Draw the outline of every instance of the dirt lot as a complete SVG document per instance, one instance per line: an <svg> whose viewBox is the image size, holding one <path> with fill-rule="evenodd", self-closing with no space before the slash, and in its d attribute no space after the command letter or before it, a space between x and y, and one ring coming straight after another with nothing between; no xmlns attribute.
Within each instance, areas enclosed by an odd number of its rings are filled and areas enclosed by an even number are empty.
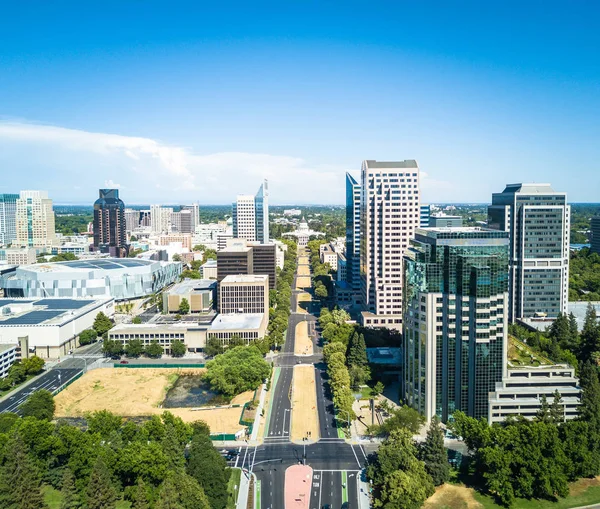
<svg viewBox="0 0 600 509"><path fill-rule="evenodd" d="M423 509L432 509L440 507L447 507L453 509L478 509L484 506L473 497L473 490L462 486L458 486L449 484L445 484L436 489L436 493L426 500L423 506Z"/></svg>
<svg viewBox="0 0 600 509"><path fill-rule="evenodd" d="M319 437L319 430L314 368L312 365L298 365L294 367L292 398L291 435L291 440L297 442L302 441L302 438L307 436L307 432L311 432L310 440L316 441Z"/></svg>
<svg viewBox="0 0 600 509"><path fill-rule="evenodd" d="M301 276L310 276L310 267L307 265L299 265L298 268L298 275Z"/></svg>
<svg viewBox="0 0 600 509"><path fill-rule="evenodd" d="M309 276L298 276L296 280L296 289L299 290L307 289L311 287L311 277Z"/></svg>
<svg viewBox="0 0 600 509"><path fill-rule="evenodd" d="M311 302L312 298L310 294L308 293L301 293L297 295L297 307L296 312L299 313L307 313L308 304L305 303Z"/></svg>
<svg viewBox="0 0 600 509"><path fill-rule="evenodd" d="M178 374L201 374L203 369L158 368L128 369L102 368L88 372L55 397L56 417L79 417L88 412L105 409L122 416L142 416L162 413L165 410L159 407L170 387L174 382ZM212 432L234 433L243 428L239 423L241 408L234 408L203 410L195 410L188 408L171 408L167 410L188 422L204 419L210 427ZM254 392L247 392L237 396L232 400L231 404L242 404L251 400Z"/></svg>
<svg viewBox="0 0 600 509"><path fill-rule="evenodd" d="M308 335L308 322L303 321L296 324L295 334L294 353L297 355L313 355L313 344Z"/></svg>

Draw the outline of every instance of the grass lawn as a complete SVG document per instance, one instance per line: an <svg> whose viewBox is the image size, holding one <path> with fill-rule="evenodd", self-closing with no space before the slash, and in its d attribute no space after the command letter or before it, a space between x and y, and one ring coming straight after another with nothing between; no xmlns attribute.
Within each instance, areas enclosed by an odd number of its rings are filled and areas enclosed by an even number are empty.
<svg viewBox="0 0 600 509"><path fill-rule="evenodd" d="M41 489L44 493L44 498L46 503L50 509L60 509L60 505L62 500L62 496L60 491L55 489L50 486L45 486ZM127 501L119 500L116 504L116 509L131 509L131 504Z"/></svg>
<svg viewBox="0 0 600 509"><path fill-rule="evenodd" d="M435 494L424 504L424 509L507 509L495 503L493 497L481 494L472 488L468 488L461 484L447 484L437 490ZM570 495L557 501L516 499L511 509L567 509L600 503L600 478L594 479L582 479L570 484Z"/></svg>
<svg viewBox="0 0 600 509"><path fill-rule="evenodd" d="M371 398L372 398L372 391L371 387L367 386L361 386L360 390L361 396L360 400L367 400Z"/></svg>
<svg viewBox="0 0 600 509"><path fill-rule="evenodd" d="M227 509L235 509L239 490L240 486L241 473L241 469L237 468L231 469L231 475L229 480L227 489L228 495Z"/></svg>

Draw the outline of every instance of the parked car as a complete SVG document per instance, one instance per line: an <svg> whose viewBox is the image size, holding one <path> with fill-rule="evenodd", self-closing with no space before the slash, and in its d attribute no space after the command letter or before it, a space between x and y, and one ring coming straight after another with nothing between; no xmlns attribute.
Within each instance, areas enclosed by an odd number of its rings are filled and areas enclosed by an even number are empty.
<svg viewBox="0 0 600 509"><path fill-rule="evenodd" d="M121 363L119 364L129 364L129 361L125 360L123 360L119 362Z"/></svg>

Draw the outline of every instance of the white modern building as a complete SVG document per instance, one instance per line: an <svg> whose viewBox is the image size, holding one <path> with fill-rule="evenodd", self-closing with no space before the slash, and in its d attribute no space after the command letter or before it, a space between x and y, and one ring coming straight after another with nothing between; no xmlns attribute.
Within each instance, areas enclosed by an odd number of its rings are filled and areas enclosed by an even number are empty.
<svg viewBox="0 0 600 509"><path fill-rule="evenodd" d="M265 179L255 196L249 195L238 195L236 201L232 206L233 232L233 237L263 243L269 243L269 228L268 183Z"/></svg>
<svg viewBox="0 0 600 509"><path fill-rule="evenodd" d="M114 313L114 299L110 298L92 299L76 299L44 298L42 299L0 299L0 344L19 345L22 352L27 352L42 358L57 358L63 356L79 345L78 336L83 330L91 328L98 313L102 312L111 318Z"/></svg>
<svg viewBox="0 0 600 509"><path fill-rule="evenodd" d="M17 351L17 344L0 344L0 379L6 377L10 368L18 358Z"/></svg>
<svg viewBox="0 0 600 509"><path fill-rule="evenodd" d="M0 262L3 262L9 265L27 265L36 263L37 259L36 255L37 251L36 248L27 248L12 248L0 249Z"/></svg>
<svg viewBox="0 0 600 509"><path fill-rule="evenodd" d="M171 231L171 217L173 212L173 208L169 207L163 207L160 205L151 205L150 213L151 229L152 233L167 233Z"/></svg>
<svg viewBox="0 0 600 509"><path fill-rule="evenodd" d="M49 248L56 243L55 228L55 218L53 210L52 200L48 198L48 193L45 191L21 191L19 197L16 201L16 245L27 247Z"/></svg>
<svg viewBox="0 0 600 509"><path fill-rule="evenodd" d="M503 422L507 417L520 415L528 419L533 419L541 408L544 395L549 406L553 403L555 391L559 392L561 396L564 420L574 419L578 414L578 408L581 403L582 391L576 378L574 369L566 365L553 365L551 366L509 368L507 374L502 381L496 384L496 388L489 396L489 411L488 420L490 424Z"/></svg>
<svg viewBox="0 0 600 509"><path fill-rule="evenodd" d="M415 228L420 226L419 166L415 160L409 160L394 162L380 162L372 160L366 160L362 162L360 190L361 194L360 209L360 260L361 296L363 311L361 321L364 326L379 326L401 329L402 321L402 257L414 235Z"/></svg>
<svg viewBox="0 0 600 509"><path fill-rule="evenodd" d="M338 265L338 255L332 248L329 244L322 244L320 251L320 255L321 263L328 264L332 270L337 271Z"/></svg>
<svg viewBox="0 0 600 509"><path fill-rule="evenodd" d="M122 300L143 297L153 294L177 280L182 271L182 264L178 262L167 262L137 259L126 259L105 258L96 260L83 260L49 263L42 263L18 267L15 273L0 278L0 286L8 297L40 298L49 297L66 297L70 298L93 297L112 297L117 300Z"/></svg>
<svg viewBox="0 0 600 509"><path fill-rule="evenodd" d="M20 196L16 194L0 194L0 246L7 246L13 243L17 239L16 230L16 203Z"/></svg>
<svg viewBox="0 0 600 509"><path fill-rule="evenodd" d="M511 303L509 319L512 323L518 319L544 316L555 318L561 313L568 312L570 209L565 192L555 192L549 184L513 184L507 185L502 193L493 193L492 204L488 209L488 227L510 232L510 261L509 290Z"/></svg>

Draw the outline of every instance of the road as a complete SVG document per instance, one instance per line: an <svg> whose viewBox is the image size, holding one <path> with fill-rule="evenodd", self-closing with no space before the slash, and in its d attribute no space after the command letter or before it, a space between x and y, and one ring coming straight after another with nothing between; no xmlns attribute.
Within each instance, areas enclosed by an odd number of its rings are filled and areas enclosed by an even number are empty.
<svg viewBox="0 0 600 509"><path fill-rule="evenodd" d="M328 503L334 509L347 508L358 508L358 485L356 477L364 467L369 452L360 445L350 445L338 437L330 391L327 382L326 367L322 358L322 349L316 331L316 318L313 314L295 313L298 291L292 290L291 311L285 343L280 354L274 360L275 367L279 369L279 376L273 388L271 413L268 417L268 432L263 445L240 449L240 456L230 464L240 466L256 475L261 487L261 509L279 509L284 507L284 485L285 471L289 466L304 462L313 468L310 509L320 509ZM299 363L314 364L320 434L319 442L302 445L290 442L291 392L293 367ZM314 356L294 356L295 326L303 320L309 321L309 335L313 340Z"/></svg>
<svg viewBox="0 0 600 509"><path fill-rule="evenodd" d="M44 389L52 392L75 377L83 371L87 364L90 364L99 358L103 357L102 350L102 343L98 342L93 344L77 349L73 355L66 357L58 364L24 387L18 388L10 393L7 398L0 402L0 413L7 412L12 412L19 413L18 408L32 393L40 389Z"/></svg>

